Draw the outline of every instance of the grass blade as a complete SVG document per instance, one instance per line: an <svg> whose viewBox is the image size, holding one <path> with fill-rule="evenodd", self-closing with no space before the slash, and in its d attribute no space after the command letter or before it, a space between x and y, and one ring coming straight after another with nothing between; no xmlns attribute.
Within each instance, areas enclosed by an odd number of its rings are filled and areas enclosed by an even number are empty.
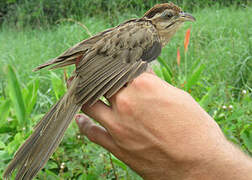
<svg viewBox="0 0 252 180"><path fill-rule="evenodd" d="M189 73L190 74L192 74L199 65L201 62L201 61L199 58L197 61L196 59L190 68Z"/></svg>
<svg viewBox="0 0 252 180"><path fill-rule="evenodd" d="M3 102L0 106L0 116L1 114L0 119L0 125L3 123L5 123L5 121L7 118L9 114L10 108L10 101L8 100L7 100L3 101Z"/></svg>
<svg viewBox="0 0 252 180"><path fill-rule="evenodd" d="M7 123L7 120L10 110L11 101L8 99L6 100L0 100L2 101L0 105L0 116L1 114L0 119L0 134L3 133L8 133L12 131L9 125L9 123Z"/></svg>
<svg viewBox="0 0 252 180"><path fill-rule="evenodd" d="M161 68L162 67L154 66L152 68L155 73L159 78L164 79L163 74Z"/></svg>
<svg viewBox="0 0 252 180"><path fill-rule="evenodd" d="M186 85L185 83L185 87L186 91L190 90L192 86L197 84L197 83L200 78L201 73L202 73L205 68L205 65L203 64L201 64L193 73L188 79Z"/></svg>
<svg viewBox="0 0 252 180"><path fill-rule="evenodd" d="M245 126L241 133L241 135L240 135L244 143L248 150L248 151L252 153L252 125L249 125L249 124Z"/></svg>
<svg viewBox="0 0 252 180"><path fill-rule="evenodd" d="M172 76L172 72L170 68L164 60L165 59L163 59L160 57L158 57L158 61L161 65L165 67L170 76L171 78Z"/></svg>
<svg viewBox="0 0 252 180"><path fill-rule="evenodd" d="M171 79L172 79L169 73L166 68L162 67L161 69L163 74L163 76L166 82L170 83L171 85Z"/></svg>
<svg viewBox="0 0 252 180"><path fill-rule="evenodd" d="M120 167L125 170L127 170L127 165L126 165L121 161L118 159L113 155L111 155L112 159L112 162L119 166Z"/></svg>
<svg viewBox="0 0 252 180"><path fill-rule="evenodd" d="M21 92L20 83L19 83L16 75L12 66L8 65L8 83L9 93L12 103L13 103L17 118L20 126L22 127L27 125L28 123L26 119L26 115L25 106L22 93Z"/></svg>
<svg viewBox="0 0 252 180"><path fill-rule="evenodd" d="M52 72L51 73L51 81L54 93L55 96L58 101L60 97L65 93L66 89L65 85L63 81L56 73Z"/></svg>
<svg viewBox="0 0 252 180"><path fill-rule="evenodd" d="M210 102L211 102L212 98L214 95L217 89L216 86L212 86L214 87L211 87L207 93L207 94L204 95L199 102L199 104L200 104L202 108L206 109Z"/></svg>
<svg viewBox="0 0 252 180"><path fill-rule="evenodd" d="M28 86L26 87L28 88L23 89L24 100L26 109L26 114L29 118L29 114L30 115L37 100L37 94L39 86L39 81L37 78L35 81L29 82Z"/></svg>

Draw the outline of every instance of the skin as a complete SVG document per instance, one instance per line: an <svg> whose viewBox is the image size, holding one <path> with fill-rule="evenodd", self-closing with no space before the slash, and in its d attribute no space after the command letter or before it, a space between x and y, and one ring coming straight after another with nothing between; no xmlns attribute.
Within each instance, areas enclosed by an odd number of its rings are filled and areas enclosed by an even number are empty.
<svg viewBox="0 0 252 180"><path fill-rule="evenodd" d="M82 108L83 112L100 123L100 126L96 124L86 116L81 113L75 117L81 133L85 135L93 142L103 147L111 152L117 157L124 162L146 180L152 179L187 180L211 180L226 179L231 180L236 179L243 180L252 179L252 160L228 141L227 141L216 122L205 112L189 94L168 84L152 74L148 73L144 73L135 79L111 98L109 99L111 106L108 106L100 101L90 107L86 106Z"/></svg>

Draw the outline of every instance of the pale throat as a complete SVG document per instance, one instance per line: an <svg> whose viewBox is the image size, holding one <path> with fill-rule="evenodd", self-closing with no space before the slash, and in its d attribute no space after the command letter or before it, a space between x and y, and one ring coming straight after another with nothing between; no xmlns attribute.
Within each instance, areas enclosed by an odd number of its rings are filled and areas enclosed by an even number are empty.
<svg viewBox="0 0 252 180"><path fill-rule="evenodd" d="M165 29L163 30L159 30L158 32L162 46L163 47L167 45L171 39L175 34L180 27L181 27L183 23L179 24L175 26L174 27L169 29L170 30Z"/></svg>

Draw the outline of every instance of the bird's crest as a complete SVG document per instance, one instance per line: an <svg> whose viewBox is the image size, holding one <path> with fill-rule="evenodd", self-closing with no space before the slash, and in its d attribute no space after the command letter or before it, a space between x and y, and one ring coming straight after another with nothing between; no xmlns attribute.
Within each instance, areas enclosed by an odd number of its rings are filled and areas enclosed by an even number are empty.
<svg viewBox="0 0 252 180"><path fill-rule="evenodd" d="M156 5L145 13L144 16L145 17L150 18L154 17L157 13L161 13L162 12L166 9L171 9L178 13L180 13L182 11L180 7L177 6L171 2L170 3L158 4Z"/></svg>

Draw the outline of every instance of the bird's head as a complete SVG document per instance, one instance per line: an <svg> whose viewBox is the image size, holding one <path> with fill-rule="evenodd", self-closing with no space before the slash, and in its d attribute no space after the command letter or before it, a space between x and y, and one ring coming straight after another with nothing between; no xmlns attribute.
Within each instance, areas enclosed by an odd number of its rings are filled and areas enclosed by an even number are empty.
<svg viewBox="0 0 252 180"><path fill-rule="evenodd" d="M151 21L158 31L163 46L164 46L168 43L171 38L184 22L189 21L194 21L196 20L191 14L183 12L179 7L174 4L170 2L171 3L158 4L153 7L144 14L143 18Z"/></svg>

